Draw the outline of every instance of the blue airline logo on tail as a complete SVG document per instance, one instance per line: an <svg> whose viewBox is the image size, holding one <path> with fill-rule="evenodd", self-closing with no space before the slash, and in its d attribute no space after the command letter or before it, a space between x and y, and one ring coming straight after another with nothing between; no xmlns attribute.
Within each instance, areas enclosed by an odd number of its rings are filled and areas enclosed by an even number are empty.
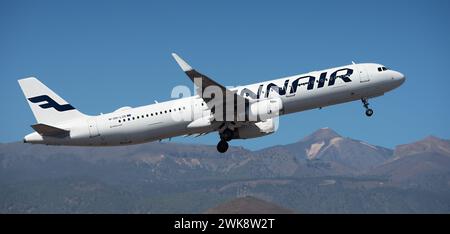
<svg viewBox="0 0 450 234"><path fill-rule="evenodd" d="M38 96L30 98L28 100L33 103L36 103L47 102L39 105L39 106L44 109L53 108L58 111L61 112L62 112L75 109L72 105L68 104L62 105L59 104L50 97L46 95L40 95L42 96Z"/></svg>

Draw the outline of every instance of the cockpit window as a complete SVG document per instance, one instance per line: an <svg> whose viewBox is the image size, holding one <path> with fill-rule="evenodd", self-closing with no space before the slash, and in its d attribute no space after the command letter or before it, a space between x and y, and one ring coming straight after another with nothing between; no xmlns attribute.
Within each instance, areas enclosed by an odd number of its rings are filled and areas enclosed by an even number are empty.
<svg viewBox="0 0 450 234"><path fill-rule="evenodd" d="M389 70L389 68L383 67L379 67L377 68L379 72Z"/></svg>

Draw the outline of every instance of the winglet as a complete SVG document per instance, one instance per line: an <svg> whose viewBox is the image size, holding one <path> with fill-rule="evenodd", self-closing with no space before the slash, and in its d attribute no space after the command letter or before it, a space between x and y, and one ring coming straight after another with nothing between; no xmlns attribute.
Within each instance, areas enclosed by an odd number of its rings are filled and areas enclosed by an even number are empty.
<svg viewBox="0 0 450 234"><path fill-rule="evenodd" d="M186 72L193 70L194 69L190 66L181 58L175 53L172 53L173 58L174 58L183 71Z"/></svg>

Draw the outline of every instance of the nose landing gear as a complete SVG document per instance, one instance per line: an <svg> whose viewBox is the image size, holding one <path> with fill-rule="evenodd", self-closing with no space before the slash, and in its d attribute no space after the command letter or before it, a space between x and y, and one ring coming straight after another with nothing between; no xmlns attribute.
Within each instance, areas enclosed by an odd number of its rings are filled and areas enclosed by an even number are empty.
<svg viewBox="0 0 450 234"><path fill-rule="evenodd" d="M363 105L366 110L365 112L366 116L370 117L372 116L374 112L373 110L369 108L369 104L367 98L362 98L361 100L363 104Z"/></svg>
<svg viewBox="0 0 450 234"><path fill-rule="evenodd" d="M373 114L373 110L371 109L367 109L365 113L367 115L365 116L371 117Z"/></svg>

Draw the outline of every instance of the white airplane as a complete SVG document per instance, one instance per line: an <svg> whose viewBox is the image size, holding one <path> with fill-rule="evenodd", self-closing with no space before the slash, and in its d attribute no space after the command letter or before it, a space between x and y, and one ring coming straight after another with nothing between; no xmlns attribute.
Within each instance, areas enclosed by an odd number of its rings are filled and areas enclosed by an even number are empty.
<svg viewBox="0 0 450 234"><path fill-rule="evenodd" d="M355 64L302 74L254 84L229 89L195 70L177 55L172 54L178 64L195 84L197 95L135 108L123 107L111 113L94 116L84 115L34 77L18 80L19 84L38 123L30 126L36 131L24 137L24 143L55 145L86 146L115 146L137 144L180 136L198 136L217 131L221 137L216 149L222 153L228 151L228 142L233 139L247 139L265 136L276 131L278 116L361 99L367 116L372 116L373 110L369 108L368 99L380 96L400 86L405 80L404 74L391 70L380 64L369 63Z"/></svg>

